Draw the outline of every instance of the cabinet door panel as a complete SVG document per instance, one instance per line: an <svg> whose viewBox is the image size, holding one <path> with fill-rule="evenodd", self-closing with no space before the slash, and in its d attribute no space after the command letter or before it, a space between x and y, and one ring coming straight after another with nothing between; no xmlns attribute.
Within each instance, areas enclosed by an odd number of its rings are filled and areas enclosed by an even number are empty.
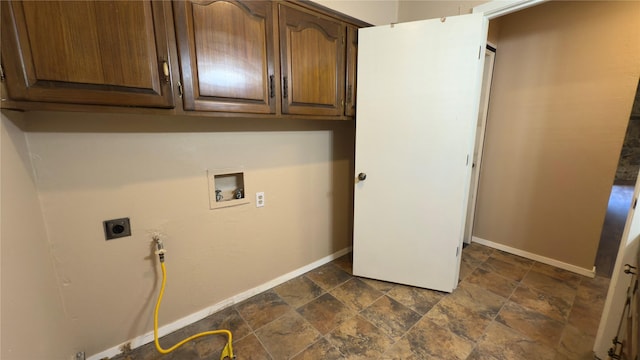
<svg viewBox="0 0 640 360"><path fill-rule="evenodd" d="M275 113L273 74L274 56L272 35L273 22L270 2L262 1L254 2L214 1L205 3L175 2L176 23L184 85L184 104L186 110L199 110L264 113Z"/></svg>
<svg viewBox="0 0 640 360"><path fill-rule="evenodd" d="M159 87L160 79L157 75L159 70L156 58L155 31L151 23L139 19L153 19L152 6L141 6L135 2L123 1L114 2L98 1L95 6L97 14L118 14L117 17L97 16L97 25L100 30L100 45L104 53L108 51L117 54L107 61L103 61L103 68L105 83L112 85L121 85L139 88L151 88L155 89ZM131 32L137 36L130 36Z"/></svg>
<svg viewBox="0 0 640 360"><path fill-rule="evenodd" d="M346 72L345 115L350 116L355 116L356 100L356 90L357 58L357 54L358 32L357 28L351 27L347 27L347 59Z"/></svg>
<svg viewBox="0 0 640 360"><path fill-rule="evenodd" d="M35 101L86 104L167 107L171 107L173 102L169 77L161 73L162 63L169 60L162 3L154 4L148 1L125 2L121 1L18 1L12 2L2 2L2 36L3 50L2 59L6 72L9 94L13 99Z"/></svg>
<svg viewBox="0 0 640 360"><path fill-rule="evenodd" d="M340 22L333 21L282 5L280 5L280 22L281 64L283 76L283 113L317 115L343 115L344 70L345 46L344 42L345 28Z"/></svg>
<svg viewBox="0 0 640 360"><path fill-rule="evenodd" d="M94 84L100 84L104 82L103 72L95 70L103 68L99 43L99 34L96 26L88 26L88 19L95 18L95 4L90 2L22 2L26 25L25 29L32 54L33 66L37 73L31 83L41 80ZM48 31L37 31L40 26ZM17 3L14 8L18 8Z"/></svg>

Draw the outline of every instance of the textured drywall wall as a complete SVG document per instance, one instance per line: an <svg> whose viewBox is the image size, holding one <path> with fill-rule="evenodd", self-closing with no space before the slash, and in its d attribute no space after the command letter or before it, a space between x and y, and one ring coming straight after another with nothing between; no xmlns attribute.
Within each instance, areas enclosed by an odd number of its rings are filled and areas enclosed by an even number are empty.
<svg viewBox="0 0 640 360"><path fill-rule="evenodd" d="M171 276L162 310L161 325L188 315L351 245L353 146L353 123L233 120L94 114L37 113L27 114L31 130L27 135L35 161L34 168L43 213L34 212L32 218L45 220L57 279L51 275L40 279L47 289L58 287L68 312L68 316L43 325L42 330L47 332L56 321L70 320L74 330L58 325L56 336L38 344L43 351L49 350L48 359L62 358L70 336L78 349L92 355L151 330L151 308L156 296L158 277L149 240L149 230L160 230L166 235L167 265ZM252 204L217 210L208 210L208 191L205 170L244 166L247 196ZM397 20L397 1L317 1L321 4L373 24L386 24ZM103 240L102 220L124 216L131 217L133 236L109 242ZM256 209L252 198L257 190L266 193L266 207ZM15 294L4 293L4 282L2 303L19 301ZM19 344L20 352L32 350L29 342ZM44 301L49 308L58 304L49 297ZM24 261L25 267L36 261L28 256ZM3 319L3 327L16 323Z"/></svg>
<svg viewBox="0 0 640 360"><path fill-rule="evenodd" d="M8 117L20 123L22 117L21 113L3 111L1 117L1 196L1 267L1 326L2 346L0 356L3 360L46 359L70 359L75 353L69 321L65 314L50 253L50 246L47 238L24 134Z"/></svg>
<svg viewBox="0 0 640 360"><path fill-rule="evenodd" d="M165 234L166 260L169 278L160 318L160 325L172 322L306 265L351 245L353 122L331 122L219 119L71 113L30 113L28 138L43 212L64 301L76 332L75 339L90 356L152 330L152 309L157 295L159 271L151 243L150 233L157 230ZM250 204L214 210L209 210L209 194L206 169L244 168L245 191ZM102 220L130 217L133 236L109 241L104 240ZM256 208L254 194L259 191L265 192L266 207Z"/></svg>
<svg viewBox="0 0 640 360"><path fill-rule="evenodd" d="M465 1L430 1L408 0L400 0L398 6L398 22L406 22L418 20L438 18L468 14L472 12L473 7L489 2L487 0ZM499 18L491 21L490 20L487 40L493 45L497 45L499 29Z"/></svg>
<svg viewBox="0 0 640 360"><path fill-rule="evenodd" d="M560 1L547 3L500 18L499 43L494 73L474 231L474 236L592 270L609 196L640 72L640 2L631 1L581 2Z"/></svg>
<svg viewBox="0 0 640 360"><path fill-rule="evenodd" d="M486 3L489 0L483 0L467 1L461 0L431 1L409 0L400 0L398 8L398 18L399 22L403 22L426 19L468 14L471 13L473 7Z"/></svg>
<svg viewBox="0 0 640 360"><path fill-rule="evenodd" d="M373 25L383 25L393 23L398 21L398 0L314 0L314 2L369 23Z"/></svg>

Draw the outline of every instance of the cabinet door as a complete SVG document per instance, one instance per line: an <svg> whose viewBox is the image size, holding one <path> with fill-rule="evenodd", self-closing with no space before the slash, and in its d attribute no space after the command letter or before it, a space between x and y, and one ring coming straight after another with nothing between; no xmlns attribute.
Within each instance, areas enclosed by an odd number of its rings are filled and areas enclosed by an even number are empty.
<svg viewBox="0 0 640 360"><path fill-rule="evenodd" d="M275 99L273 33L273 16L271 3L267 1L209 1L204 3L188 2L174 2L174 10L184 88L183 98L185 110L195 110L258 113L275 113Z"/></svg>
<svg viewBox="0 0 640 360"><path fill-rule="evenodd" d="M16 100L86 104L162 107L173 107L173 100L170 83L169 62L163 4L149 1L2 1L2 57L9 96Z"/></svg>
<svg viewBox="0 0 640 360"><path fill-rule="evenodd" d="M346 28L342 23L317 16L280 4L279 9L279 24L281 51L282 87L282 112L290 114L323 115L343 115L343 103L345 67L344 63L345 55L345 46L344 39Z"/></svg>
<svg viewBox="0 0 640 360"><path fill-rule="evenodd" d="M358 28L348 26L347 29L347 47L346 84L345 113L346 116L355 116L356 100L356 89L357 59Z"/></svg>

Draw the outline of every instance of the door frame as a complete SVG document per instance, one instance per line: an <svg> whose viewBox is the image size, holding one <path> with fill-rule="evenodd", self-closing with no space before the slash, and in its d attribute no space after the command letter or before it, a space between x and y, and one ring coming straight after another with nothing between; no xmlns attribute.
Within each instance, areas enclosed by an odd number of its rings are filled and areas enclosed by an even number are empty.
<svg viewBox="0 0 640 360"><path fill-rule="evenodd" d="M550 0L492 0L488 2L472 8L472 13L482 13L487 21L531 7L536 6L549 1ZM474 192L476 197L473 202L467 201L467 207L472 207L467 209L467 216L465 221L463 237L463 243L470 244L472 240L473 230L473 223L475 216L475 208L477 200L477 191L479 183L480 161L478 161L475 177L476 177L475 183L468 191ZM488 116L488 105L490 97L487 93L487 98L485 104L479 104L483 108L478 110L484 112L482 131L486 129L486 123ZM484 145L484 134L482 134L479 144L475 144L478 150L478 158L481 159ZM496 50L496 46L487 42L487 45ZM495 51L494 49L492 58L492 62L495 62ZM471 200L473 198L469 192L467 200ZM493 65L490 70L493 74ZM469 225L465 222L471 222ZM485 86L484 81L482 86Z"/></svg>
<svg viewBox="0 0 640 360"><path fill-rule="evenodd" d="M479 114L479 121L476 130L476 142L474 146L474 154L472 155L471 184L468 204L466 221L464 229L463 241L466 245L471 243L473 230L480 174L486 129L486 125L488 117L488 112L491 86L496 54L496 46L487 41L485 52L485 67L482 84L481 100Z"/></svg>
<svg viewBox="0 0 640 360"><path fill-rule="evenodd" d="M482 4L472 8L472 13L482 13L489 20L531 7L535 6L550 0L494 0L483 4Z"/></svg>

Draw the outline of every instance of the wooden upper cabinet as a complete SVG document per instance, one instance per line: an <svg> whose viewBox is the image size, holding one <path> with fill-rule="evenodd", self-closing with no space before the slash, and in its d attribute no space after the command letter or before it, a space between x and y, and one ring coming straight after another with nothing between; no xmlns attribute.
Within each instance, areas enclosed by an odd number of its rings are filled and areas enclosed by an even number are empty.
<svg viewBox="0 0 640 360"><path fill-rule="evenodd" d="M347 44L346 77L345 100L345 116L355 116L356 102L356 89L357 59L358 37L357 28L349 26L347 29Z"/></svg>
<svg viewBox="0 0 640 360"><path fill-rule="evenodd" d="M169 57L164 15L164 6L161 2L143 1L2 1L1 7L2 15L2 60L9 96L15 100L65 103L153 107L173 107L173 101L169 69Z"/></svg>
<svg viewBox="0 0 640 360"><path fill-rule="evenodd" d="M279 4L279 19L282 84L282 112L286 114L317 115L339 116L343 114L343 96L345 88L345 36L346 26L342 23L281 4Z"/></svg>
<svg viewBox="0 0 640 360"><path fill-rule="evenodd" d="M184 89L183 98L185 110L197 110L254 113L275 113L275 90L273 26L273 15L271 2L265 1L213 1L197 2L182 1L174 3L174 13Z"/></svg>

